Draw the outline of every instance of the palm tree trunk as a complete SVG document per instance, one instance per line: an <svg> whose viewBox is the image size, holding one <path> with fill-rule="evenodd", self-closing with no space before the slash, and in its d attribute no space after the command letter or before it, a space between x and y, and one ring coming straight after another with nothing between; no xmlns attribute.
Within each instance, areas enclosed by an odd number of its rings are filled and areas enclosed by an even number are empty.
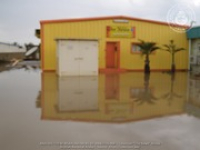
<svg viewBox="0 0 200 150"><path fill-rule="evenodd" d="M148 91L149 87L150 74L145 74L144 79L144 83L145 91Z"/></svg>
<svg viewBox="0 0 200 150"><path fill-rule="evenodd" d="M172 60L171 69L171 73L175 73L176 68L175 65L175 56L173 52L172 55Z"/></svg>
<svg viewBox="0 0 200 150"><path fill-rule="evenodd" d="M150 64L149 66L150 63L149 58L149 54L146 54L145 64L144 68L144 72L147 74L151 73L150 72Z"/></svg>

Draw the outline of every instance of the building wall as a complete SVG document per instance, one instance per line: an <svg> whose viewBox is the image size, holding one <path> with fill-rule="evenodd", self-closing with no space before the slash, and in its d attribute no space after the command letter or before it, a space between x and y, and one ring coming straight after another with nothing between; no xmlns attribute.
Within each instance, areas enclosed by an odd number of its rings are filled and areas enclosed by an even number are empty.
<svg viewBox="0 0 200 150"><path fill-rule="evenodd" d="M21 48L19 48L19 47L12 44L2 43L0 41L0 53L25 53L25 49Z"/></svg>
<svg viewBox="0 0 200 150"><path fill-rule="evenodd" d="M164 44L168 44L169 40L173 39L178 47L183 47L188 50L188 42L185 33L179 33L172 30L170 28L167 24L161 24L153 22L144 21L136 20L131 20L127 23L114 23L112 19L107 20L74 21L46 22L41 22L42 58L42 66L43 70L55 70L56 66L56 44L55 39L59 38L76 39L99 39L99 69L105 69L106 61L105 62L106 57L105 56L106 42L112 41L116 41L120 42L120 69L135 70L143 70L144 62L144 57L142 57L137 53L131 53L131 43L135 42L139 42L138 39L155 42L160 46ZM135 38L106 38L106 26L113 26L111 25L124 26L131 26L136 28L136 34ZM170 63L171 61L169 53L161 51L158 51L150 56L151 70L157 70L170 69ZM184 51L176 54L176 69L188 69L188 51Z"/></svg>

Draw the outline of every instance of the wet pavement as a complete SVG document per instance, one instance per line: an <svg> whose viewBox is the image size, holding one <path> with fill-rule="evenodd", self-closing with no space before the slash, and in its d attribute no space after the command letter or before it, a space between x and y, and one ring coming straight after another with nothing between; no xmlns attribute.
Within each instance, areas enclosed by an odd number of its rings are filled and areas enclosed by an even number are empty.
<svg viewBox="0 0 200 150"><path fill-rule="evenodd" d="M36 62L26 63L22 62L17 68L1 69L0 78L0 146L2 150L45 150L96 149L143 150L199 150L200 145L199 141L200 137L200 79L192 76L186 72L178 72L173 76L167 73L153 73L149 76L144 76L143 72L111 73L105 74L101 73L98 77L57 77L54 72L48 72L42 73L38 67L40 63Z"/></svg>

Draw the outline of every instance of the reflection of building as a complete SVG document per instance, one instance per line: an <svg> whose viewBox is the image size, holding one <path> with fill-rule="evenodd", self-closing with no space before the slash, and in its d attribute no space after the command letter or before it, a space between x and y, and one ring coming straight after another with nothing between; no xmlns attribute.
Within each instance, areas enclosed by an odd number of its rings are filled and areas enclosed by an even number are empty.
<svg viewBox="0 0 200 150"><path fill-rule="evenodd" d="M195 116L200 117L200 80L195 80L197 79L190 78L189 83L189 91L188 100L186 106L186 111L190 114Z"/></svg>
<svg viewBox="0 0 200 150"><path fill-rule="evenodd" d="M120 93L119 89L120 91L119 78L119 74L113 73L108 73L110 74L106 74L105 77L105 99L108 100L119 100L119 91Z"/></svg>
<svg viewBox="0 0 200 150"><path fill-rule="evenodd" d="M200 106L200 80L190 79L189 84L189 97L190 101L196 102L199 103Z"/></svg>
<svg viewBox="0 0 200 150"><path fill-rule="evenodd" d="M135 101L135 97L133 97L133 89L140 89L144 88L144 82L143 73L133 73L111 74L100 74L99 77L74 77L60 78L53 73L49 72L45 73L42 73L42 84L41 99L42 119L47 120L71 120L86 121L109 122L126 122L130 121L147 119L169 115L179 114L184 112L185 99L184 99L187 88L186 86L187 80L187 73L177 73L177 77L174 83L174 89L176 93L181 95L184 97L181 99L174 99L169 107L167 100L162 99L158 99L152 106L147 103L143 103L142 105L138 105ZM170 87L169 83L170 79L169 75L158 73L152 73L149 83L149 87L153 89L153 93L156 97L160 97L169 91ZM111 90L111 92L107 92L107 90ZM159 82L162 81L162 84ZM135 96L137 97L137 93Z"/></svg>
<svg viewBox="0 0 200 150"><path fill-rule="evenodd" d="M19 61L15 64L16 63L4 62L0 63L0 72L13 69L20 69L22 68L28 71L33 70L37 71L36 70L40 71L39 70L40 66L40 62L38 61L20 61L19 63ZM16 65L13 65L14 64Z"/></svg>
<svg viewBox="0 0 200 150"><path fill-rule="evenodd" d="M70 111L74 112L79 111L77 112L84 111L98 111L98 78L96 77L60 77L62 78L58 78L58 95L57 99L58 101L58 111L61 112L66 112Z"/></svg>

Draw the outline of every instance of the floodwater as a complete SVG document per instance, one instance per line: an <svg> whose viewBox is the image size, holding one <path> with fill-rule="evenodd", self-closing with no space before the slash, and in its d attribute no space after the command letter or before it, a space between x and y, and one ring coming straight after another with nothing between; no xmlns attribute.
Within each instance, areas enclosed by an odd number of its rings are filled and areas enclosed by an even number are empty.
<svg viewBox="0 0 200 150"><path fill-rule="evenodd" d="M1 67L0 78L0 149L5 150L76 150L90 150L94 149L99 150L107 149L132 150L199 150L200 144L199 140L200 138L200 78L191 76L186 72L177 72L175 76L165 73L151 73L151 75L145 77L142 72L114 73L101 74L97 77L57 77L54 72L43 73L36 67L23 65L23 67L16 67L15 69L3 70Z"/></svg>

